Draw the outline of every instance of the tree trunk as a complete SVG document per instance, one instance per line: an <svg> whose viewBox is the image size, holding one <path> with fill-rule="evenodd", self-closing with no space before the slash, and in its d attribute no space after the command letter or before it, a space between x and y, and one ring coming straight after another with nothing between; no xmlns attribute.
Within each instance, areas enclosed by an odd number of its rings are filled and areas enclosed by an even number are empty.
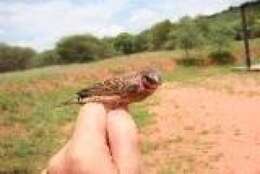
<svg viewBox="0 0 260 174"><path fill-rule="evenodd" d="M246 6L241 6L241 16L242 20L243 36L245 48L246 62L248 70L250 70L251 66L250 50L249 45L249 32L247 24L246 11Z"/></svg>
<svg viewBox="0 0 260 174"><path fill-rule="evenodd" d="M191 57L190 56L189 49L187 48L185 48L185 56L187 59Z"/></svg>

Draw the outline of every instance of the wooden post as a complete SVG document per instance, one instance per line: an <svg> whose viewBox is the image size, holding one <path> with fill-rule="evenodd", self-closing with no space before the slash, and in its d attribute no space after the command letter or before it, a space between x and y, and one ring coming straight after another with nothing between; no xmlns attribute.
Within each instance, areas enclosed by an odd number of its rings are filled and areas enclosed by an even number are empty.
<svg viewBox="0 0 260 174"><path fill-rule="evenodd" d="M246 9L246 5L242 5L240 9L241 13L242 22L243 34L243 38L244 42L245 50L246 59L247 69L250 70L251 66L250 49L249 44L249 30L247 24Z"/></svg>

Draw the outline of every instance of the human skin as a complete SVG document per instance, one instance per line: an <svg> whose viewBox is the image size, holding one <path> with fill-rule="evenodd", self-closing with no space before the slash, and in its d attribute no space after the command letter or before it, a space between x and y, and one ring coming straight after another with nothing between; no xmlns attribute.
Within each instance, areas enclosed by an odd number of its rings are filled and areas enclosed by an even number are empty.
<svg viewBox="0 0 260 174"><path fill-rule="evenodd" d="M125 109L118 109L107 112L102 104L90 103L83 106L76 121L74 131L69 141L63 146L59 152L52 157L47 168L48 174L140 174L140 159L138 133L136 126L130 114Z"/></svg>

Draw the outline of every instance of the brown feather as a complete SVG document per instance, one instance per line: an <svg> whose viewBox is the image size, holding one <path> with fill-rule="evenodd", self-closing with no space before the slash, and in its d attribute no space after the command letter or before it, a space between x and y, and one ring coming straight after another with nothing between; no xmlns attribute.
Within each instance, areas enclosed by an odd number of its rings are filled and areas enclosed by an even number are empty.
<svg viewBox="0 0 260 174"><path fill-rule="evenodd" d="M76 93L78 98L70 103L75 104L75 103L82 104L90 102L100 102L108 106L110 102L111 105L126 105L133 102L137 102L142 100L153 93L160 84L156 84L156 88L146 89L146 85L143 84L144 76L149 75L149 73L153 73L152 75L156 74L160 80L160 75L155 73L153 70L146 70L144 71L131 73L123 75L119 77L111 78L99 83L97 83ZM71 102L66 102L67 104Z"/></svg>

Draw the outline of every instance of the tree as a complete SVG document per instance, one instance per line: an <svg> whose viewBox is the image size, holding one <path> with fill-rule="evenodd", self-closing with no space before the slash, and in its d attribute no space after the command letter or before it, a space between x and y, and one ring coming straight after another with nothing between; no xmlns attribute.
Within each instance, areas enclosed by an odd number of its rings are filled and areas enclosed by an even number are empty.
<svg viewBox="0 0 260 174"><path fill-rule="evenodd" d="M210 24L211 20L210 22L207 17L203 16L199 16L194 19L194 23L201 34L206 40L208 40L210 36L211 32L210 31Z"/></svg>
<svg viewBox="0 0 260 174"><path fill-rule="evenodd" d="M117 55L117 53L114 47L114 38L112 37L105 37L101 39L101 41L103 49L103 53L102 57L107 58Z"/></svg>
<svg viewBox="0 0 260 174"><path fill-rule="evenodd" d="M151 42L152 50L157 50L162 49L164 45L167 41L168 35L170 33L172 25L170 21L169 20L165 20L165 21L158 23L151 28Z"/></svg>
<svg viewBox="0 0 260 174"><path fill-rule="evenodd" d="M229 49L231 45L231 42L234 37L235 30L229 26L225 25L226 24L221 21L215 21L211 26L210 37L209 37L212 49L209 55L209 57L213 63L222 64L228 64L236 62L234 57L231 53Z"/></svg>
<svg viewBox="0 0 260 174"><path fill-rule="evenodd" d="M37 67L51 65L57 64L61 63L60 57L58 53L57 54L56 50L48 50L46 51L45 51L36 55L33 59L33 65Z"/></svg>
<svg viewBox="0 0 260 174"><path fill-rule="evenodd" d="M61 59L68 63L71 62L79 62L92 61L102 57L102 56L104 52L104 48L101 41L97 38L89 34L85 34L87 35L77 35L66 37L60 40L56 46L57 53L60 55Z"/></svg>
<svg viewBox="0 0 260 174"><path fill-rule="evenodd" d="M210 26L210 37L209 37L211 45L212 45L214 50L218 52L221 52L230 47L230 44L235 34L234 35L235 31L233 29L228 26L227 26L220 21L218 21L214 23Z"/></svg>
<svg viewBox="0 0 260 174"><path fill-rule="evenodd" d="M175 32L174 32L177 45L182 49L184 49L186 58L190 58L190 49L196 48L202 44L203 44L204 39L202 34L199 30L198 28L192 20L192 19L188 17L185 17L181 19L179 24Z"/></svg>
<svg viewBox="0 0 260 174"><path fill-rule="evenodd" d="M10 46L2 43L0 45L0 72L10 71L15 70L20 70L24 69L29 68L31 67L31 63L32 59L36 54L36 53L37 52L30 48L14 46Z"/></svg>
<svg viewBox="0 0 260 174"><path fill-rule="evenodd" d="M120 34L115 38L114 43L114 48L119 52L123 54L129 54L134 53L134 38L131 34L127 33L122 33Z"/></svg>
<svg viewBox="0 0 260 174"><path fill-rule="evenodd" d="M151 46L150 40L151 34L149 30L146 30L138 34L134 37L134 46L135 52L141 52L149 50L149 46L150 48Z"/></svg>
<svg viewBox="0 0 260 174"><path fill-rule="evenodd" d="M163 49L169 50L173 50L176 49L177 45L176 40L176 33L178 25L176 24L172 24L172 26L170 32L169 31L167 39L163 46Z"/></svg>
<svg viewBox="0 0 260 174"><path fill-rule="evenodd" d="M258 20L254 21L256 22L251 26L252 33L254 38L257 38L258 37L259 39L260 35L260 19Z"/></svg>

